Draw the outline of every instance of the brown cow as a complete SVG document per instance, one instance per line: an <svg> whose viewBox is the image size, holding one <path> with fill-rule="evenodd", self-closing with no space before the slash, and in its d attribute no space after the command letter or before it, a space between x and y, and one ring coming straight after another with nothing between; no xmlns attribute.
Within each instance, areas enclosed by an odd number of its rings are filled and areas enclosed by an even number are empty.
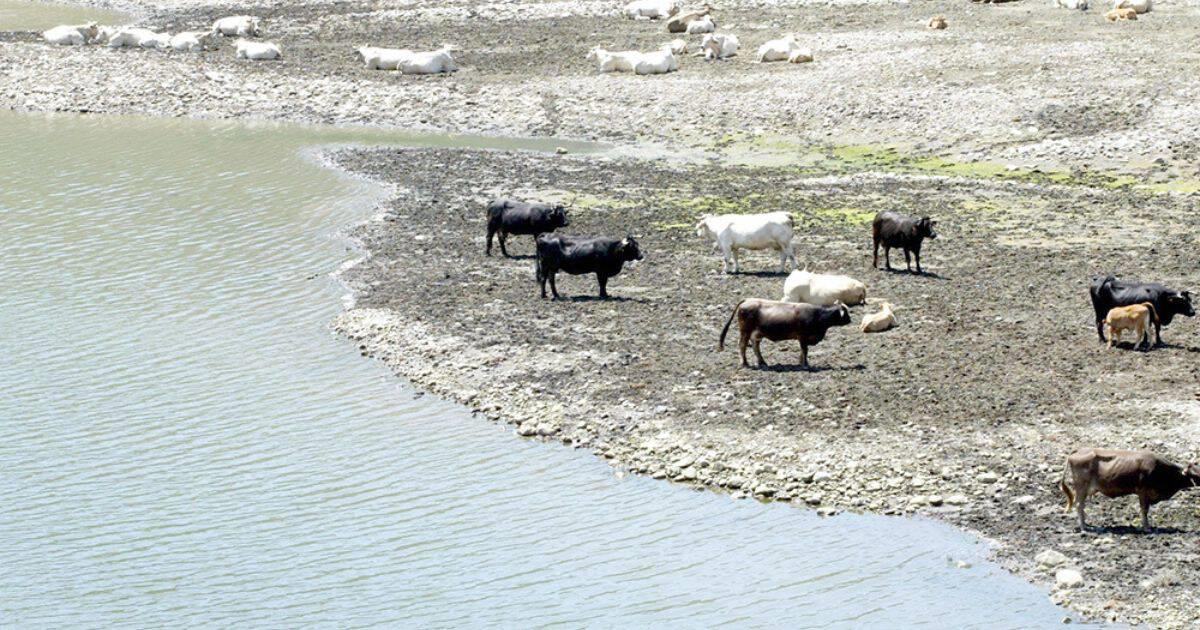
<svg viewBox="0 0 1200 630"><path fill-rule="evenodd" d="M722 331L719 340L719 350L723 350L725 338L734 318L738 319L740 333L739 348L742 366L747 366L746 349L748 342L753 344L759 367L767 366L760 350L760 344L763 337L776 342L791 339L800 341L802 351L800 366L808 369L807 355L808 347L822 341L829 327L851 324L849 309L841 301L827 307L804 303L793 303L751 298L738 303Z"/></svg>
<svg viewBox="0 0 1200 630"><path fill-rule="evenodd" d="M1149 510L1152 505L1168 500L1181 490L1200 485L1200 467L1191 462L1185 467L1171 462L1149 451L1136 451L1084 448L1068 456L1065 471L1058 487L1067 498L1066 509L1076 508L1080 532L1086 531L1084 506L1089 496L1098 492L1110 498L1134 494L1139 498L1143 530L1150 530ZM1067 484L1067 473L1071 474L1071 485Z"/></svg>
<svg viewBox="0 0 1200 630"><path fill-rule="evenodd" d="M1120 20L1124 20L1137 21L1137 12L1131 8L1117 8L1105 13L1105 17L1108 21L1113 22Z"/></svg>
<svg viewBox="0 0 1200 630"><path fill-rule="evenodd" d="M1152 317L1155 324L1160 325L1157 310L1152 302L1143 302L1137 304L1115 307L1109 310L1103 323L1107 330L1109 336L1108 343L1109 348L1113 347L1114 343L1119 343L1121 334L1125 330L1135 331L1135 339L1148 348L1150 344L1148 335L1150 318Z"/></svg>

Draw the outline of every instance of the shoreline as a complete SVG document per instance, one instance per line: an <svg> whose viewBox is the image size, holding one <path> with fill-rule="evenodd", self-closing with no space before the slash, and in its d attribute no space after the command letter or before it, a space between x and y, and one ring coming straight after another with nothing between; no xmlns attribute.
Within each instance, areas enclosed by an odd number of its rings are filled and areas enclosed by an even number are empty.
<svg viewBox="0 0 1200 630"><path fill-rule="evenodd" d="M862 215L884 207L886 200L914 212L933 206L933 213L971 222L969 237L1000 254L1000 261L1017 266L1021 251L1034 256L1062 254L1068 247L1086 247L1092 269L1126 253L1116 245L1123 222L1154 233L1132 270L1186 286L1192 277L1179 251L1188 240L1172 239L1171 227L1192 231L1184 216L1195 208L1194 196L1168 195L1160 199L1136 193L1124 179L1144 185L1182 183L1184 192L1200 177L1200 154L1187 148L1196 134L1162 122L1173 110L1184 122L1195 119L1182 104L1191 98L1184 88L1143 126L1113 131L1065 118L1052 106L1055 99L1079 100L1081 93L1053 85L1061 76L1032 78L1051 104L1031 113L973 102L960 116L900 104L907 73L882 76L880 111L864 110L864 99L838 92L850 105L836 108L842 120L835 139L888 138L889 145L827 145L829 117L812 117L836 97L800 104L797 118L775 124L735 90L765 90L773 107L797 106L788 91L810 90L828 80L781 67L742 66L732 75L721 65L688 60L685 72L655 82L595 74L570 51L519 41L512 46L532 54L532 78L513 69L524 60L500 50L501 62L466 53L468 71L424 80L368 73L313 42L304 25L318 19L335 42L348 42L344 21L328 6L262 5L286 42L317 60L312 68L291 62L275 67L231 62L228 48L196 57L154 56L167 94L148 91L153 82L130 75L129 67L159 52L50 48L21 35L0 37L0 70L11 70L8 88L0 90L0 108L247 120L492 136L612 142L627 151L655 142L689 152L735 155L776 152L799 164L794 169L729 165L727 162L651 163L612 157L502 155L508 180L485 175L474 157L461 158L477 175L456 183L418 178L402 184L375 168L429 164L423 156L463 156L481 151L364 149L321 151L322 164L388 187L377 221L347 227L347 240L360 235L364 258L337 272L358 278L357 302L334 323L362 352L387 363L402 379L471 408L526 435L586 449L635 473L742 496L801 503L815 510L929 515L993 543L993 556L1006 569L1045 587L1054 574L1038 567L1033 556L1047 547L1063 552L1085 573L1083 589L1056 591L1053 600L1090 617L1180 628L1199 620L1183 596L1198 586L1194 577L1171 574L1163 558L1148 561L1154 539L1117 528L1092 540L1060 531L1067 520L1046 490L1061 467L1048 453L1064 455L1070 441L1101 436L1181 453L1196 452L1200 445L1185 424L1200 414L1188 397L1179 397L1186 371L1163 366L1150 368L1157 403L1148 426L1135 427L1089 420L1089 414L1131 415L1149 397L1086 402L1078 411L1052 403L1051 393L1079 402L1079 396L1047 383L1045 408L1018 403L1013 412L1032 421L1005 421L995 411L1002 397L980 397L982 428L963 420L975 414L970 404L923 416L875 404L860 415L846 407L868 402L834 383L834 376L814 393L798 393L796 383L808 374L772 374L772 388L753 383L755 372L733 373L729 350L711 360L712 391L727 387L767 403L773 413L759 413L739 399L716 399L697 389L679 395L706 398L706 407L673 405L676 392L657 401L640 396L638 368L649 354L630 353L613 342L629 340L611 329L594 340L605 350L568 355L525 337L513 360L502 343L479 331L443 327L471 314L448 305L420 322L390 304L386 288L395 269L408 270L423 262L400 251L389 225L429 213L428 192L475 211L478 200L504 190L550 199L587 191L581 213L597 228L618 230L610 214L652 234L686 276L719 297L691 317L722 318L735 293L756 290L770 297L781 277L750 277L751 289L711 273L711 260L690 236L678 232L701 211L745 211L737 193L753 196L759 188L742 180L767 172L770 182L754 207L791 209L794 202L812 209L804 226L832 240L808 243L824 270L864 276L860 234ZM876 43L894 53L885 32L902 45L928 43L958 73L977 71L981 54L970 49L971 34L997 28L1008 19L1045 27L1046 8L1021 15L1003 9L993 14L953 6L865 6L864 16L821 37L821 60L856 78L867 66L846 56ZM505 305L529 308L533 272L478 254L480 235L463 215L455 233L471 251L452 250L461 269L505 269L491 284L469 273L470 286L486 293L433 292L445 305L498 291L512 300L488 303L493 316L506 317ZM425 13L397 27L377 8L353 16L366 16L362 37L413 36L430 45L456 31L465 19ZM131 13L136 21L172 27L196 23L230 7L186 2L150 9L137 3L82 3ZM901 324L934 335L967 329L988 336L967 303L957 299L947 306L967 309L947 330L925 314L938 307L935 291L901 293L912 305ZM1186 495L1162 507L1160 522L1185 531L1168 541L1168 560L1191 560L1198 525ZM763 19L732 3L726 13L736 15L735 28L760 35L793 20L815 27L801 6L770 7ZM938 11L950 13L953 30L971 15L982 21L943 50L905 20ZM603 309L617 318L656 290L646 285L651 268L667 274L671 266L651 263L613 283L615 296L633 287L632 304L574 303L572 307ZM698 116L688 107L674 129L649 127L646 120L675 113L666 105L693 91L696 77L717 87L700 104L722 114ZM1080 330L1075 292L1053 292L1056 341L1095 342ZM663 196L596 185L613 175L613 169L650 169L672 194ZM577 384L577 374L591 370L607 377L616 371L621 377L580 399L576 394L554 396L546 384L560 381ZM582 38L595 8L585 4L548 28L554 38ZM528 22L546 26L545 16L511 18L462 35L466 49ZM1127 356L1103 375L1104 387L1076 385L1100 396L1146 368ZM1124 501L1092 502L1089 516L1095 522L1124 524L1132 510ZM1036 49L1016 55L1009 70L1079 33L1079 24L1052 29ZM1005 133L970 120L1001 120L1050 127L1021 137L1013 149ZM1075 241L1072 222L1093 217L1098 208L1114 214L1094 233ZM657 24L619 24L632 31L630 46L645 46L662 38ZM1042 329L1015 313L998 313L999 323L1041 341ZM952 281L982 270L970 266L967 253L928 254L961 270ZM836 338L816 347L813 362L831 361L846 347ZM853 347L858 369L877 378L893 376ZM987 224L972 212L1017 233L992 241L982 234ZM1099 354L1075 351L1063 369L1084 370ZM95 78L130 78L133 88L114 93ZM950 471L912 459L913 448L950 463ZM595 174L590 184L554 170L555 163ZM875 452L881 445L905 452L910 459L900 465ZM929 116L933 122L884 133L890 123ZM1027 463L1012 463L986 449L1034 454ZM343 107L339 94L354 90L368 109ZM688 176L735 183L731 190L688 183ZM1165 7L1163 20L1174 27L1187 16L1180 7ZM1189 322L1176 322L1165 334L1186 344ZM443 348L456 348L478 366L456 365ZM1128 150L1130 159L1110 169L1102 156ZM652 374L673 387L691 374L662 372ZM1014 73L972 95L976 99L1011 83ZM954 388L962 383L942 373L931 388ZM583 295L591 283L567 279L568 292ZM899 292L902 278L866 276ZM924 390L895 404L931 404ZM767 348L768 360L789 362L784 348ZM1102 95L1111 104L1129 96L1124 87ZM436 231L454 231L424 218L422 224L437 241ZM1064 191L1044 173L1069 173ZM1066 267L1050 265L1045 278L1068 277ZM902 483L870 470L900 469ZM912 147L911 155L889 153L892 143ZM903 368L903 355L894 350L888 368ZM1164 149L1164 138L1177 138L1184 150ZM1030 394L1014 384L1003 393L1016 398ZM556 316L549 321L571 328L571 317ZM950 131L943 141L932 130L940 124ZM797 179L805 190L798 196L788 194ZM927 168L925 156L949 156ZM721 423L729 408L736 408L735 421ZM632 202L655 210L638 216ZM1161 80L1161 70L1134 70ZM734 130L714 140L711 128ZM1110 179L1075 174L1091 169ZM974 353L970 343L947 349ZM678 299L693 299L682 284Z"/></svg>

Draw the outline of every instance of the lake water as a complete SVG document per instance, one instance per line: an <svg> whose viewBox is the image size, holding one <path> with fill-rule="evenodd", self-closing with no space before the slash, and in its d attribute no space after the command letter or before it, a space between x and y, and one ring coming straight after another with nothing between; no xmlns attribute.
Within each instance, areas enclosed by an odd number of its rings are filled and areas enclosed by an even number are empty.
<svg viewBox="0 0 1200 630"><path fill-rule="evenodd" d="M677 627L1047 627L1064 616L1042 592L986 562L986 547L946 526L921 519L844 515L826 519L786 505L765 505L620 475L585 452L525 440L454 405L416 393L327 329L344 292L328 274L353 255L338 234L368 216L381 191L318 167L307 146L349 142L587 150L586 146L552 141L522 142L279 125L0 113L0 518L0 627L322 626Z"/></svg>

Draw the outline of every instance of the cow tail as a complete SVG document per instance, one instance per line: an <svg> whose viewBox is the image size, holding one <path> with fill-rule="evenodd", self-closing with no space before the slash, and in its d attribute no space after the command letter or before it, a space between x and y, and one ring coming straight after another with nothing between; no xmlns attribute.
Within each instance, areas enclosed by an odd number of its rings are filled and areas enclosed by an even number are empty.
<svg viewBox="0 0 1200 630"><path fill-rule="evenodd" d="M1159 319L1155 305L1151 302L1143 302L1142 305L1147 306L1151 314L1153 321L1156 325L1160 325Z"/></svg>
<svg viewBox="0 0 1200 630"><path fill-rule="evenodd" d="M1076 498L1073 491L1066 482L1066 473L1065 470L1061 479L1060 477L1059 487L1060 491L1066 496L1067 502L1065 508L1066 510L1070 510L1073 506Z"/></svg>
<svg viewBox="0 0 1200 630"><path fill-rule="evenodd" d="M737 303L725 325L720 335L719 340L718 351L723 350L726 337L728 331L734 318L740 310L740 307L745 300L742 300Z"/></svg>

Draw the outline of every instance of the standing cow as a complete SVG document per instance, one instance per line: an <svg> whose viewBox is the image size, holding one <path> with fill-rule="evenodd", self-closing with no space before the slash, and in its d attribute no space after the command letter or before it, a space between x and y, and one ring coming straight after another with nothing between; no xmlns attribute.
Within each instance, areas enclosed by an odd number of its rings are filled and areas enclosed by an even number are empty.
<svg viewBox="0 0 1200 630"><path fill-rule="evenodd" d="M609 298L606 288L607 281L622 271L624 263L644 259L637 243L632 235L623 239L579 237L547 234L537 238L537 255L536 274L541 290L541 297L546 298L546 284L548 280L555 300L559 298L556 286L556 273L561 271L574 275L595 273L599 284L599 297Z"/></svg>
<svg viewBox="0 0 1200 630"><path fill-rule="evenodd" d="M903 248L907 271L912 272L910 254L915 257L917 273L924 273L921 267L920 254L922 243L925 238L936 239L937 235L934 229L936 222L929 217L918 217L902 215L891 211L877 213L872 225L873 239L873 268L878 268L878 252L881 244L884 248L886 270L892 270L890 263L890 248Z"/></svg>
<svg viewBox="0 0 1200 630"><path fill-rule="evenodd" d="M1192 305L1190 292L1173 290L1161 284L1118 280L1112 275L1094 277L1090 287L1091 302L1094 308L1097 334L1101 343L1106 341L1103 328L1106 317L1112 308L1148 302L1152 305L1157 316L1155 323L1155 343L1161 346L1161 327L1171 323L1175 315L1191 317L1196 314Z"/></svg>
<svg viewBox="0 0 1200 630"><path fill-rule="evenodd" d="M508 199L496 199L489 203L487 209L487 236L486 255L491 256L493 237L498 234L500 248L504 256L510 256L505 247L508 234L523 234L532 235L535 241L541 235L569 225L564 206L545 203L529 203Z"/></svg>
<svg viewBox="0 0 1200 630"><path fill-rule="evenodd" d="M796 261L792 240L794 231L794 218L785 211L750 215L703 215L696 226L696 235L713 242L723 253L723 271L729 272L732 258L732 272L738 273L738 249L756 250L773 249L780 253L781 272L786 271L788 261L795 269Z"/></svg>
<svg viewBox="0 0 1200 630"><path fill-rule="evenodd" d="M762 338L777 342L790 339L797 339L801 345L801 367L807 369L809 365L807 360L808 348L823 340L829 328L852 323L848 307L840 303L830 306L821 306L804 303L792 303L750 298L737 304L720 335L718 349L723 351L725 338L734 319L739 323L739 350L742 366L749 367L746 355L746 346L752 343L759 367L768 366L759 349Z"/></svg>
<svg viewBox="0 0 1200 630"><path fill-rule="evenodd" d="M1084 448L1067 457L1065 469L1058 486L1067 499L1067 509L1076 508L1078 526L1081 532L1087 530L1084 507L1089 496L1098 492L1112 498L1134 494L1138 495L1143 530L1150 530L1149 510L1152 505L1168 500L1181 490L1200 485L1200 467L1193 463L1184 466L1173 463L1149 451L1136 451Z"/></svg>

